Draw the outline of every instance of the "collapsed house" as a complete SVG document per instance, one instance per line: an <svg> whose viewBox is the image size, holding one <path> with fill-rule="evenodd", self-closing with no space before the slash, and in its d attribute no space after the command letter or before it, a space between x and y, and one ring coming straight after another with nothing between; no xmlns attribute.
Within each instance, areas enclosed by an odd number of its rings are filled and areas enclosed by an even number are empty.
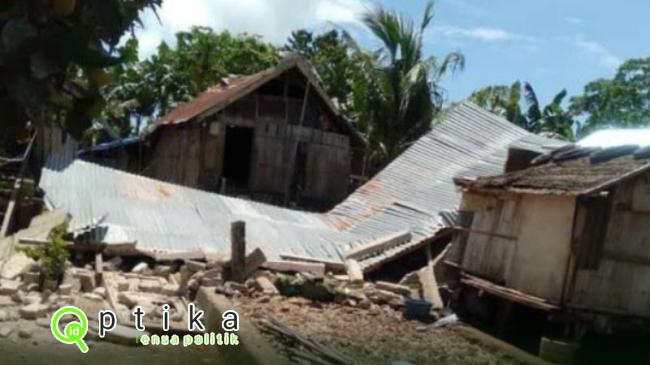
<svg viewBox="0 0 650 365"><path fill-rule="evenodd" d="M230 77L170 112L153 123L146 138L149 151L144 158L140 174L160 180L209 191L235 196L244 196L257 201L285 205L291 202L298 206L316 209L328 209L349 194L351 172L359 174L362 166L364 143L359 134L340 114L334 103L325 91L311 65L301 57L289 56L276 66L253 75Z"/></svg>
<svg viewBox="0 0 650 365"><path fill-rule="evenodd" d="M501 173L512 148L542 154L563 143L534 135L470 103L462 103L448 110L429 132L381 172L331 211L325 214L307 213L207 192L123 172L79 160L73 161L52 156L44 170L40 185L49 209L63 209L71 214L70 231L76 234L79 240L107 244L107 249L164 258L198 258L217 255L229 255L230 222L242 220L247 223L247 240L249 249L261 248L270 260L300 257L323 262L342 264L348 257L357 260L362 270L368 272L444 237L448 240L460 195L453 184L452 177L458 175L480 176Z"/></svg>
<svg viewBox="0 0 650 365"><path fill-rule="evenodd" d="M650 147L622 146L606 148L567 146L535 160L536 166L496 176L474 178L458 177L455 182L464 190L460 208L459 231L447 261L461 271L464 285L522 305L556 314L573 313L578 316L553 316L549 318L574 320L578 318L595 325L598 329L608 331L624 322L621 318L650 318L650 303L647 293L647 283L650 276L650 257L648 253L650 225Z"/></svg>

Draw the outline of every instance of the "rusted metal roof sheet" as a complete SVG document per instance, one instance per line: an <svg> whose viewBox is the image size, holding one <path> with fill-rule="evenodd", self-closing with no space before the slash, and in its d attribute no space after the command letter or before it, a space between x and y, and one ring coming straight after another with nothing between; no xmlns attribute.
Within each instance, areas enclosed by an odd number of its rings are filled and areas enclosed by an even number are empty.
<svg viewBox="0 0 650 365"><path fill-rule="evenodd" d="M567 150L559 153L548 162L538 166L534 166L527 169L494 176L484 176L471 180L464 179L458 180L458 184L468 189L483 190L501 190L515 192L535 194L570 195L579 195L592 193L613 185L621 181L638 175L650 170L650 149L646 150L633 146L620 146L607 149L577 148ZM605 158L610 155L611 159L600 161L599 155Z"/></svg>
<svg viewBox="0 0 650 365"><path fill-rule="evenodd" d="M79 231L91 226L96 239L109 244L136 243L136 250L156 256L166 256L190 252L213 254L229 252L231 221L244 220L248 223L247 239L251 248L260 247L272 259L284 253L340 261L346 250L385 235L408 229L412 235L411 241L389 249L379 255L364 259L360 264L365 270L375 268L394 257L417 247L444 228L453 225L459 197L452 180L455 175L472 176L502 173L509 146L515 145L541 151L548 145L555 147L563 143L533 135L469 103L463 103L448 111L428 134L424 136L382 171L329 213L317 214L296 211L195 190L113 170L82 161L72 162L51 158L43 173L41 185L52 208L63 208L72 215L71 229Z"/></svg>
<svg viewBox="0 0 650 365"><path fill-rule="evenodd" d="M409 229L413 232L411 241L366 261L361 266L377 266L398 252L420 244L443 228L453 224L460 194L456 189L453 180L455 176L476 176L493 175L503 172L509 148L514 147L541 152L547 152L567 143L534 135L495 115L486 111L471 103L466 102L453 107L440 118L431 131L420 139L382 171L329 213L328 218L336 227L361 236L378 236L403 229Z"/></svg>
<svg viewBox="0 0 650 365"><path fill-rule="evenodd" d="M319 77L311 64L301 56L292 54L283 59L278 65L255 74L231 78L222 84L213 86L185 104L181 105L155 121L149 129L150 134L162 126L180 124L218 112L237 100L251 93L271 80L276 78L288 70L295 69L302 73L309 82L310 86L314 89L344 132L354 138L355 143L363 146L364 140L346 119L341 117L338 109L323 87Z"/></svg>
<svg viewBox="0 0 650 365"><path fill-rule="evenodd" d="M260 247L269 258L278 258L280 254L293 254L340 261L346 246L359 244L362 238L348 232L340 232L328 226L322 215L296 211L210 193L167 183L111 169L80 160L71 161L52 157L43 171L40 187L46 192L45 200L52 209L63 209L71 213L70 232L88 232L93 239L111 245L135 244L135 248L138 252L155 257L199 257L228 254L230 246L230 223L239 220L247 221L247 239L249 250Z"/></svg>

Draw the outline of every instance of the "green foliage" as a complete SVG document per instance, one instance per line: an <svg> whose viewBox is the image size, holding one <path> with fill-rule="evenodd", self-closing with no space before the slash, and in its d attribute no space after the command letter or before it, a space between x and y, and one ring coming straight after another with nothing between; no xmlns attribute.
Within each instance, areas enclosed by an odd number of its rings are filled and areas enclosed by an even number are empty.
<svg viewBox="0 0 650 365"><path fill-rule="evenodd" d="M139 13L142 9L158 7L162 0L109 0L105 1L85 0L5 0L0 7L0 117L9 132L3 138L15 139L25 135L26 124L29 119L36 123L54 122L62 125L78 138L88 126L102 104L98 90L103 78L103 68L119 63L120 59L113 54L113 49L123 34L139 22Z"/></svg>
<svg viewBox="0 0 650 365"><path fill-rule="evenodd" d="M50 233L49 238L49 244L40 245L36 246L23 248L22 251L29 257L39 262L42 274L48 279L61 280L65 270L65 265L70 255L68 249L68 244L64 238L66 230L66 224L54 228Z"/></svg>
<svg viewBox="0 0 650 365"><path fill-rule="evenodd" d="M612 79L600 79L589 83L585 86L583 94L571 99L571 108L573 112L586 118L578 132L582 136L596 129L610 126L619 127L637 127L650 125L650 58L629 59L621 65Z"/></svg>
<svg viewBox="0 0 650 365"><path fill-rule="evenodd" d="M160 44L155 54L143 61L137 60L138 44L135 39L129 40L119 51L126 63L114 66L111 71L114 81L102 90L110 107L105 108L102 118L105 122L119 130L122 135L137 132L144 125L220 82L222 78L232 75L243 75L255 73L276 65L280 58L280 53L275 47L262 41L260 37L246 34L234 35L226 31L217 34L212 29L204 27L193 27L190 31L176 33L176 47L172 48L165 42ZM134 128L131 121L136 121Z"/></svg>
<svg viewBox="0 0 650 365"><path fill-rule="evenodd" d="M562 104L567 95L566 90L560 91L547 106L542 107L533 88L530 84L517 81L510 86L489 86L476 91L470 96L470 100L489 111L502 116L511 122L531 132L546 135L551 137L574 140L573 128L576 123L572 113L563 108ZM526 111L522 110L522 105L526 106Z"/></svg>
<svg viewBox="0 0 650 365"><path fill-rule="evenodd" d="M308 280L298 276L280 275L276 280L275 284L281 294L288 297L300 296L311 300L328 302L334 300L336 295L336 288L331 284L321 280Z"/></svg>
<svg viewBox="0 0 650 365"><path fill-rule="evenodd" d="M317 71L329 95L336 100L344 116L350 119L354 118L351 114L354 86L363 73L359 58L352 53L343 34L337 30L332 30L315 36L312 32L304 30L293 31L284 50L299 54L308 59Z"/></svg>
<svg viewBox="0 0 650 365"><path fill-rule="evenodd" d="M379 169L397 156L413 142L429 130L434 116L440 111L444 97L443 92L439 84L442 77L450 72L464 68L464 56L459 53L451 53L440 59L433 56L427 58L423 57L423 37L433 18L433 5L429 2L419 26L415 26L412 20L404 15L378 7L364 14L362 20L371 33L381 42L382 46L375 52L363 51L347 34L346 36L357 57L361 60L362 73L353 86L353 108L352 113L357 126L367 139L369 164L372 170Z"/></svg>

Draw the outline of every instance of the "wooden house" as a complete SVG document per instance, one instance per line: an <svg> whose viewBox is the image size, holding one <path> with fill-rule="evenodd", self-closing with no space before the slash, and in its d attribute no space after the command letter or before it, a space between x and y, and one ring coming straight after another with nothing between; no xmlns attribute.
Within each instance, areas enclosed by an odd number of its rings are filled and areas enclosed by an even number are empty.
<svg viewBox="0 0 650 365"><path fill-rule="evenodd" d="M533 308L560 315L548 317L578 320L608 331L626 322L620 318L650 320L650 149L633 146L622 146L603 149L570 147L533 160L535 166L497 176L468 179L461 177L454 179L463 192L458 231L446 262L460 270L462 287L469 288Z"/></svg>
<svg viewBox="0 0 650 365"><path fill-rule="evenodd" d="M228 78L154 122L147 140L149 147L142 173L150 177L187 186L233 195L244 196L260 201L283 204L291 203L303 207L326 209L341 201L349 193L351 170L359 171L363 157L363 140L354 129L339 113L334 103L324 90L310 64L300 57L290 56L274 67L253 75Z"/></svg>

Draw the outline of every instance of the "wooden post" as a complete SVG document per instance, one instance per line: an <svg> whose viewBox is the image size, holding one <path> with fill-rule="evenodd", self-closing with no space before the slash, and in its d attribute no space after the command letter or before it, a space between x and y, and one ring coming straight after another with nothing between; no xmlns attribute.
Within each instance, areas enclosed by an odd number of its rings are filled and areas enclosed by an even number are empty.
<svg viewBox="0 0 650 365"><path fill-rule="evenodd" d="M245 226L245 222L241 221L231 223L231 268L232 280L236 282L244 282L245 278L246 264L245 260L246 256Z"/></svg>
<svg viewBox="0 0 650 365"><path fill-rule="evenodd" d="M290 198L291 189L291 185L293 181L295 170L296 157L299 144L297 136L295 141L292 147L290 161L288 168L287 179L287 183L285 187L284 201L284 205L288 205ZM308 80L305 87L305 92L304 96L301 110L301 114L298 126L303 126L308 102L308 98L310 89L310 81Z"/></svg>

